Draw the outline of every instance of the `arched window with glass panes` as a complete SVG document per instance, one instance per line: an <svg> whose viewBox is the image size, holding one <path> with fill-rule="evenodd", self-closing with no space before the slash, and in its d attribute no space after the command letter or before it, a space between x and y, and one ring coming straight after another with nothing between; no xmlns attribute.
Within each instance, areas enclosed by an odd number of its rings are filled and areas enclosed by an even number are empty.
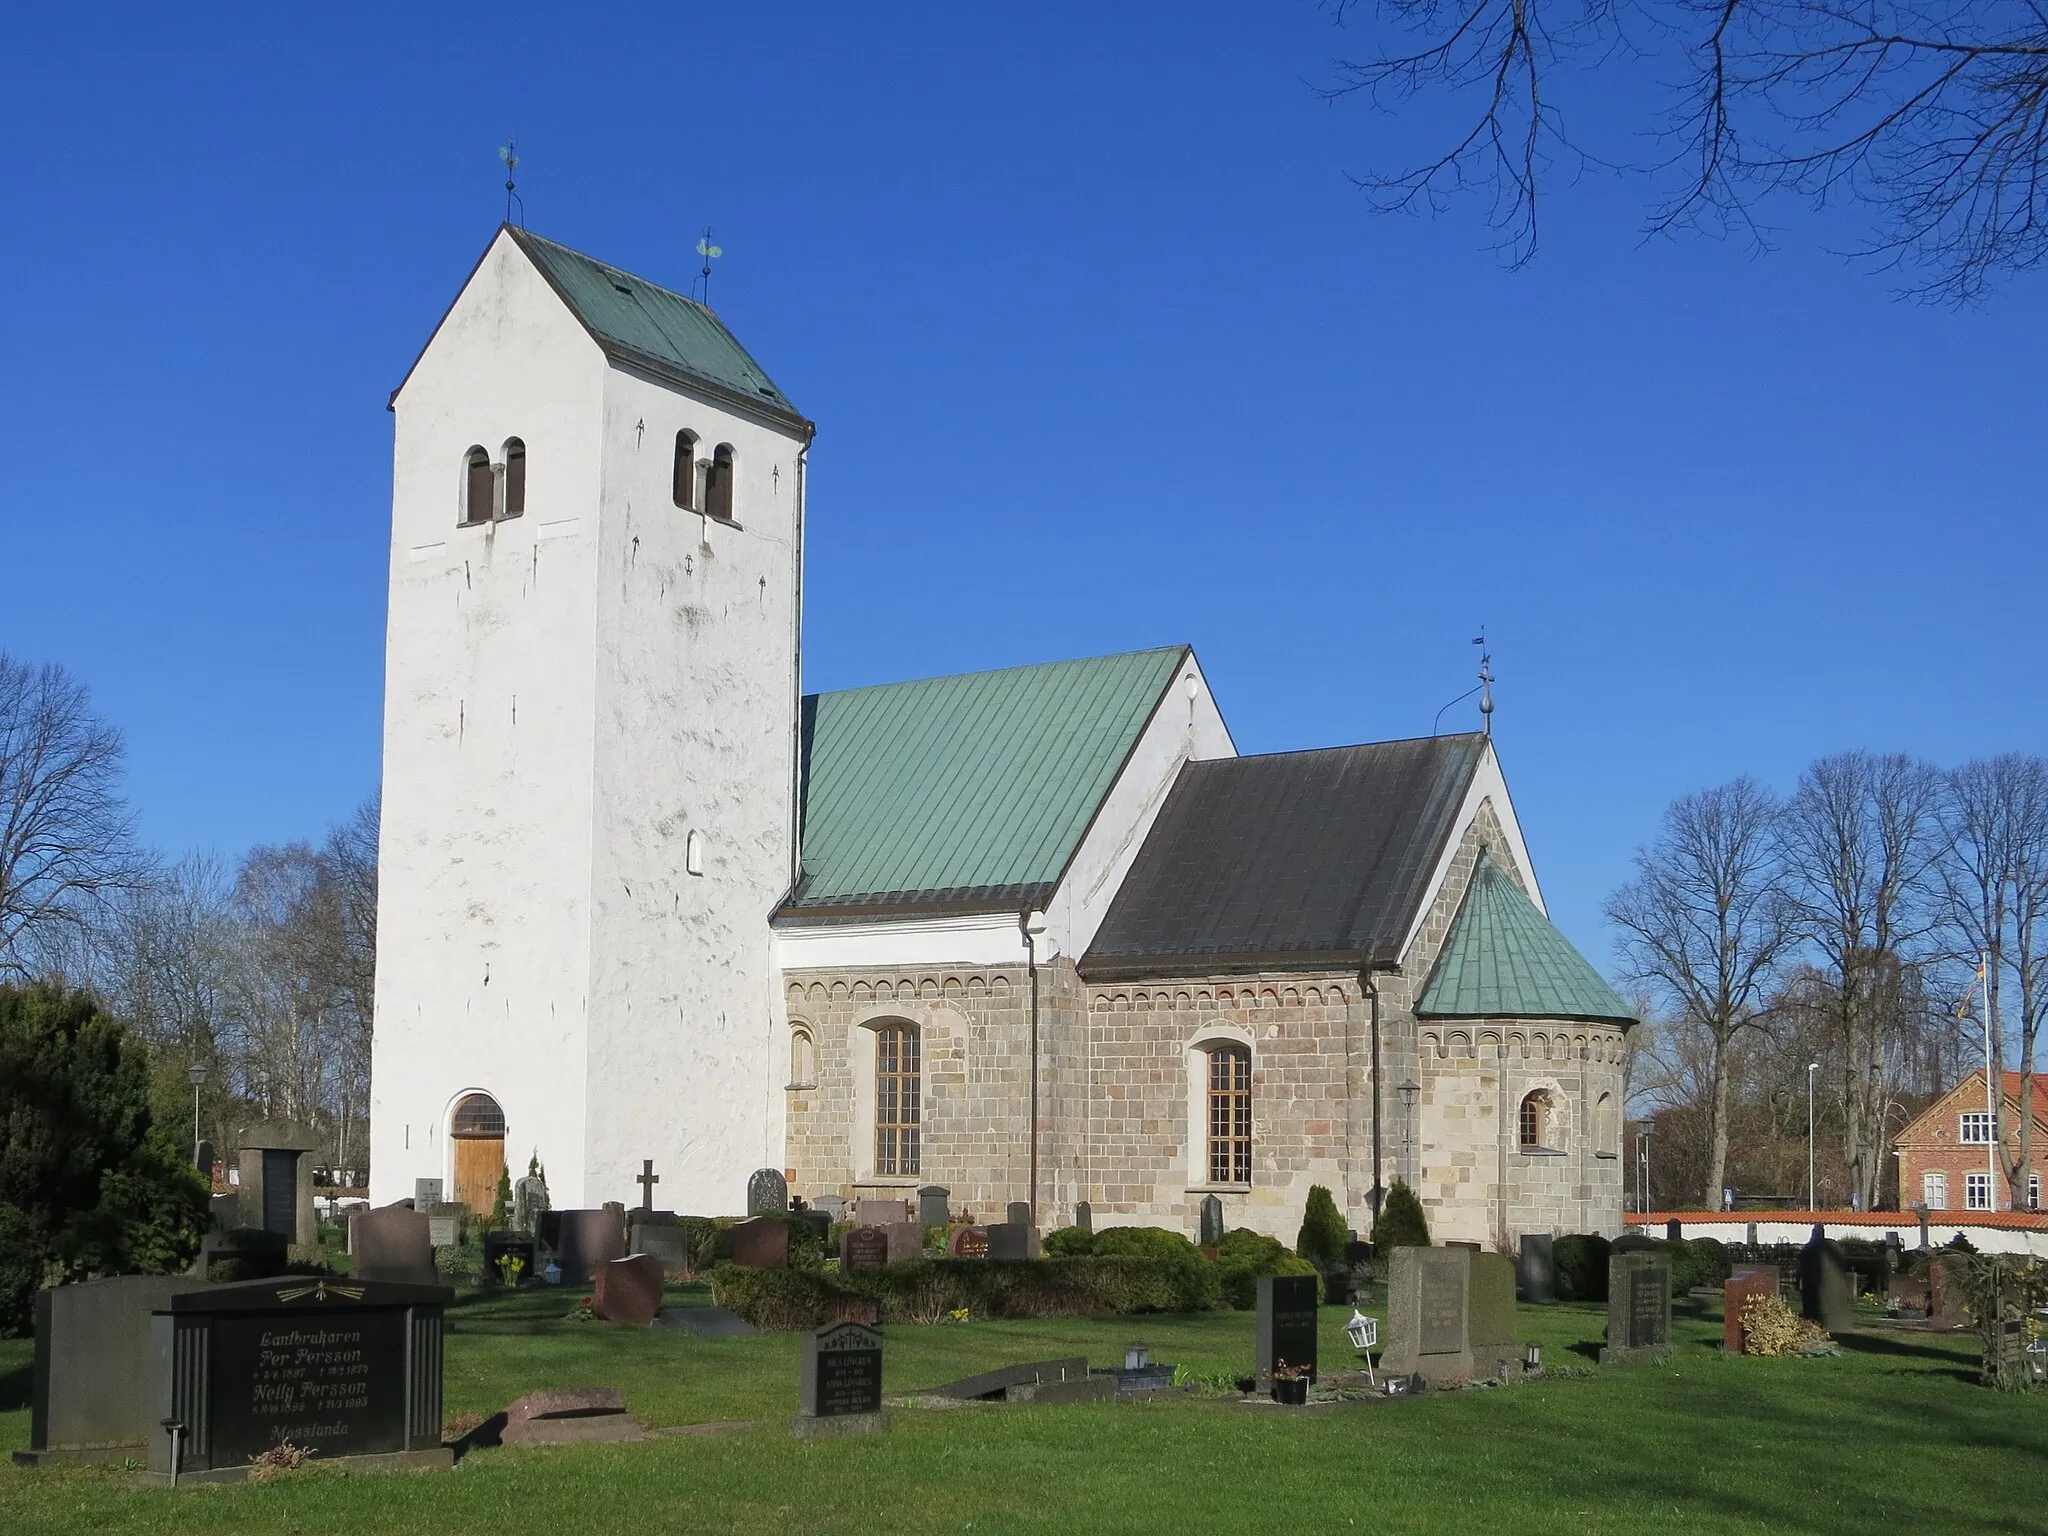
<svg viewBox="0 0 2048 1536"><path fill-rule="evenodd" d="M920 1032L912 1025L889 1025L875 1030L875 1171L880 1177L915 1176L921 1172L921 1065Z"/></svg>
<svg viewBox="0 0 2048 1536"><path fill-rule="evenodd" d="M1250 1049L1240 1044L1214 1046L1208 1050L1207 1120L1209 1182L1217 1184L1249 1184L1252 1176L1252 1074Z"/></svg>

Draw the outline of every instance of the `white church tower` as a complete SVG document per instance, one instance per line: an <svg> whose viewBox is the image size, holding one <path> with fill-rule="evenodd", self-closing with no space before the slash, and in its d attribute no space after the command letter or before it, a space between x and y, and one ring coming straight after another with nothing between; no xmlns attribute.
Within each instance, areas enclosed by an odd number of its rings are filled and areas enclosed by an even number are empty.
<svg viewBox="0 0 2048 1536"><path fill-rule="evenodd" d="M372 1161L374 1202L410 1197L420 1177L485 1208L506 1162L516 1178L537 1153L558 1207L639 1201L642 1159L656 1164L655 1205L698 1212L740 1209L750 1170L784 1163L783 1040L768 917L790 885L795 838L804 462L813 430L705 306L510 226L500 230L391 401L396 420L386 679Z"/></svg>

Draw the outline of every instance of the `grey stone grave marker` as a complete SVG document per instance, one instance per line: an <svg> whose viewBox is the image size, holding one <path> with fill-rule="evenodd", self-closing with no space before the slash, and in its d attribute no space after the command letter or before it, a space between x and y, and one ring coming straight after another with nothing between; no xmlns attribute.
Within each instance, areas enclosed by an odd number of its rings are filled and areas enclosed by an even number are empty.
<svg viewBox="0 0 2048 1536"><path fill-rule="evenodd" d="M892 1264L916 1261L923 1257L924 1227L916 1222L895 1223L883 1228L887 1244L888 1262Z"/></svg>
<svg viewBox="0 0 2048 1536"><path fill-rule="evenodd" d="M1005 1261L1024 1261L1035 1257L1035 1235L1027 1224L1007 1223L990 1224L985 1230L988 1246L987 1257L992 1260Z"/></svg>
<svg viewBox="0 0 2048 1536"><path fill-rule="evenodd" d="M786 1212L789 1207L788 1185L782 1171L771 1168L760 1168L749 1177L747 1193L747 1212L749 1216Z"/></svg>
<svg viewBox="0 0 2048 1536"><path fill-rule="evenodd" d="M800 1379L800 1408L790 1425L792 1433L803 1439L824 1434L877 1433L887 1429L887 1416L882 1407L882 1335L878 1330L856 1323L838 1323L814 1331L805 1340Z"/></svg>
<svg viewBox="0 0 2048 1536"><path fill-rule="evenodd" d="M470 1213L467 1206L460 1202L441 1202L429 1208L430 1242L434 1248L453 1247L461 1244L463 1231Z"/></svg>
<svg viewBox="0 0 2048 1536"><path fill-rule="evenodd" d="M1270 1387L1276 1365L1307 1369L1309 1381L1314 1382L1317 1368L1318 1284L1315 1276L1260 1276L1257 1281L1256 1375L1260 1391Z"/></svg>
<svg viewBox="0 0 2048 1536"><path fill-rule="evenodd" d="M526 1175L514 1183L511 1220L512 1228L538 1238L542 1220L549 1207L549 1195L545 1181L536 1176Z"/></svg>
<svg viewBox="0 0 2048 1536"><path fill-rule="evenodd" d="M1092 1231L1092 1204L1087 1201L1081 1201L1076 1203L1074 1225L1084 1231Z"/></svg>
<svg viewBox="0 0 2048 1536"><path fill-rule="evenodd" d="M851 1219L856 1227L882 1226L912 1220L909 1202L902 1199L882 1199L870 1197L862 1197L855 1200Z"/></svg>
<svg viewBox="0 0 2048 1536"><path fill-rule="evenodd" d="M1012 1201L1007 1204L1006 1220L1009 1224L1030 1227L1033 1223L1033 1212L1030 1202L1020 1201Z"/></svg>
<svg viewBox="0 0 2048 1536"><path fill-rule="evenodd" d="M631 1254L649 1254L660 1262L665 1274L675 1276L691 1273L690 1229L666 1213L643 1213L631 1224L628 1246Z"/></svg>
<svg viewBox="0 0 2048 1536"><path fill-rule="evenodd" d="M558 1224L556 1261L561 1273L561 1283L568 1286L585 1286L592 1283L597 1267L604 1262L625 1257L625 1231L621 1212L608 1206L594 1210L565 1210L555 1213Z"/></svg>
<svg viewBox="0 0 2048 1536"><path fill-rule="evenodd" d="M928 1186L918 1190L919 1210L918 1220L923 1227L943 1227L948 1224L950 1212L949 1204L950 1190L939 1186Z"/></svg>
<svg viewBox="0 0 2048 1536"><path fill-rule="evenodd" d="M1468 1271L1469 1345L1473 1359L1473 1375L1484 1378L1512 1374L1519 1364L1521 1349L1517 1334L1515 1261L1502 1254L1484 1252L1473 1254Z"/></svg>
<svg viewBox="0 0 2048 1536"><path fill-rule="evenodd" d="M1217 1196L1209 1194L1201 1202L1198 1246L1205 1248L1215 1248L1220 1242L1224 1234L1224 1223L1222 1203Z"/></svg>
<svg viewBox="0 0 2048 1536"><path fill-rule="evenodd" d="M1519 1239L1518 1289L1522 1299L1534 1303L1549 1303L1555 1300L1555 1274L1553 1238L1550 1234L1523 1234Z"/></svg>
<svg viewBox="0 0 2048 1536"><path fill-rule="evenodd" d="M297 1276L197 1289L174 1295L152 1317L152 1432L147 1453L151 1474L168 1481L175 1460L180 1477L217 1481L246 1476L252 1457L285 1442L313 1451L323 1465L363 1456L383 1465L449 1466L454 1458L441 1439L443 1310L453 1295L447 1288Z"/></svg>
<svg viewBox="0 0 2048 1536"><path fill-rule="evenodd" d="M1672 1293L1670 1257L1664 1252L1637 1250L1611 1253L1609 1264L1609 1310L1606 1344L1600 1355L1601 1364L1659 1362L1669 1358L1671 1343Z"/></svg>
<svg viewBox="0 0 2048 1536"><path fill-rule="evenodd" d="M353 1256L352 1279L411 1285L438 1285L433 1257L430 1218L422 1212L396 1205L351 1213L349 1224L350 1250Z"/></svg>
<svg viewBox="0 0 2048 1536"><path fill-rule="evenodd" d="M1387 1344L1379 1369L1389 1376L1420 1375L1429 1383L1470 1379L1477 1369L1472 1342L1471 1294L1473 1250L1461 1247L1425 1248L1404 1246L1392 1249L1389 1260Z"/></svg>
<svg viewBox="0 0 2048 1536"><path fill-rule="evenodd" d="M1844 1252L1832 1241L1816 1234L1800 1252L1798 1271L1802 1316L1816 1322L1831 1334L1848 1329L1853 1321L1849 1276Z"/></svg>
<svg viewBox="0 0 2048 1536"><path fill-rule="evenodd" d="M160 1433L147 1387L151 1347L152 1314L177 1294L199 1288L204 1282L191 1276L124 1276L42 1289L34 1298L35 1349L31 1374L29 1449L12 1453L14 1462L23 1465L117 1462L143 1455L152 1435Z"/></svg>
<svg viewBox="0 0 2048 1536"><path fill-rule="evenodd" d="M431 1206L439 1203L443 1200L444 1181L437 1178L417 1178L415 1182L414 1204L416 1209L424 1211Z"/></svg>

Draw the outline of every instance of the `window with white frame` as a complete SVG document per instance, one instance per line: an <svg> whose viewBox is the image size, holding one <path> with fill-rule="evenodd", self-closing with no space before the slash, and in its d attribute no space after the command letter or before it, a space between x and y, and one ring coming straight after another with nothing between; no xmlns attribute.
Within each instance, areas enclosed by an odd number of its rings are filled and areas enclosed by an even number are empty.
<svg viewBox="0 0 2048 1536"><path fill-rule="evenodd" d="M1948 1206L1948 1190L1946 1174L1940 1171L1923 1172L1922 1200L1925 1207L1931 1210L1946 1210Z"/></svg>
<svg viewBox="0 0 2048 1536"><path fill-rule="evenodd" d="M2028 1188L2027 1207L2029 1211L2039 1211L2041 1204L2041 1175L2037 1173L2031 1173L2028 1179Z"/></svg>
<svg viewBox="0 0 2048 1536"><path fill-rule="evenodd" d="M1985 1172L1977 1172L1966 1175L1966 1209L1988 1211L1992 1209L1991 1192L1991 1175Z"/></svg>
<svg viewBox="0 0 2048 1536"><path fill-rule="evenodd" d="M1989 1144L1992 1139L1991 1123L1992 1117L1989 1111L1964 1112L1960 1117L1960 1141L1965 1144Z"/></svg>

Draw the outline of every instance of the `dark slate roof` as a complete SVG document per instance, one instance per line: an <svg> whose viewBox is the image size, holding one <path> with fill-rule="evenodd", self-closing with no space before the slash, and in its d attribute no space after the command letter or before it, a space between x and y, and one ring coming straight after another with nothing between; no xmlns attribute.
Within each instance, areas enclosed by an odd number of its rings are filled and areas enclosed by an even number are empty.
<svg viewBox="0 0 2048 1536"><path fill-rule="evenodd" d="M1159 649L827 693L803 700L804 786L801 877L780 915L800 921L834 913L879 916L884 911L1042 906L1051 894L1161 699L1191 653L1185 645Z"/></svg>
<svg viewBox="0 0 2048 1536"><path fill-rule="evenodd" d="M1184 767L1080 967L1090 977L1283 964L1391 964L1427 893L1428 883L1487 745L1477 733L1190 763Z"/></svg>
<svg viewBox="0 0 2048 1536"><path fill-rule="evenodd" d="M1503 869L1482 854L1477 863L1449 935L1414 1012L1423 1016L1579 1019L1635 1023L1633 1011Z"/></svg>

